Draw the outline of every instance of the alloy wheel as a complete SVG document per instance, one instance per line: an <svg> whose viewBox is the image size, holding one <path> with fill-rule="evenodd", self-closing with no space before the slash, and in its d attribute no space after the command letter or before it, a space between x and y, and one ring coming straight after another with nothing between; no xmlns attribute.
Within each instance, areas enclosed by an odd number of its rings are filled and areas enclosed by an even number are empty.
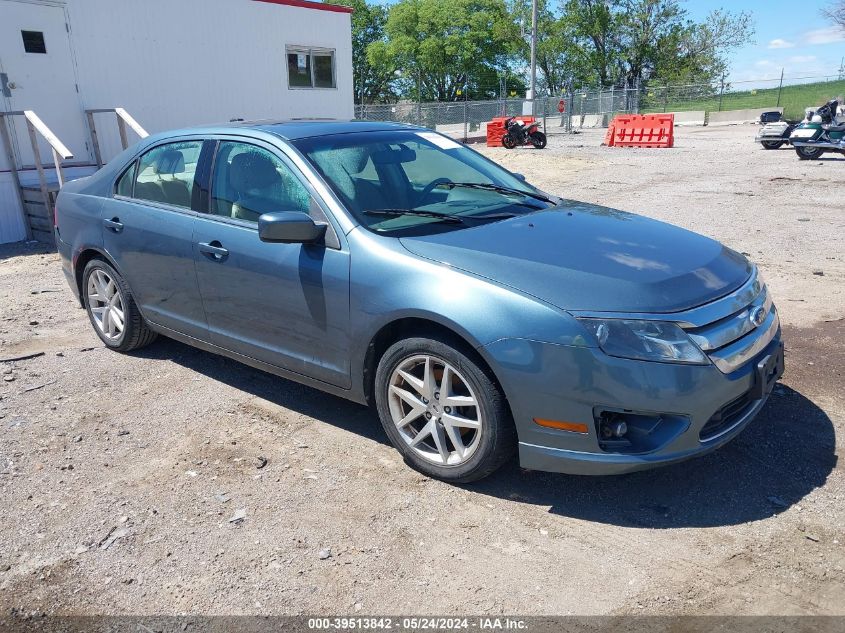
<svg viewBox="0 0 845 633"><path fill-rule="evenodd" d="M110 340L116 341L122 336L125 325L125 316L123 299L119 287L113 278L105 271L101 269L94 269L88 278L87 291L88 304L94 322L101 335Z"/></svg>
<svg viewBox="0 0 845 633"><path fill-rule="evenodd" d="M478 446L484 427L479 403L469 383L457 369L441 359L430 355L415 355L404 360L393 370L388 389L388 400L391 417L403 441L417 454L431 463L442 466L455 466L465 463L472 455Z"/></svg>

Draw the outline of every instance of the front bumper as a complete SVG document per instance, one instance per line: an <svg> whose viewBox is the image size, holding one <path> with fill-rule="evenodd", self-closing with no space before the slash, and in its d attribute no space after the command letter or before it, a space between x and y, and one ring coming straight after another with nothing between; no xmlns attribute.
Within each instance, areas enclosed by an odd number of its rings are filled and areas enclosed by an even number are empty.
<svg viewBox="0 0 845 633"><path fill-rule="evenodd" d="M586 475L620 474L678 462L713 451L737 436L763 407L774 384L783 372L781 335L779 329L771 341L749 361L727 375L713 365L686 365L638 361L611 357L595 348L552 345L519 339L506 339L492 344L486 348L502 369L498 374L509 400L518 431L520 465L528 469ZM615 411L673 419L672 431L664 433L655 449L641 452L615 452L604 447L598 432L597 414L602 411ZM589 433L577 433L543 427L534 422L534 418L583 423L589 428ZM739 402L742 407L712 433L708 431L727 405ZM763 386L760 376L764 368L767 373ZM760 367L767 360L769 366Z"/></svg>

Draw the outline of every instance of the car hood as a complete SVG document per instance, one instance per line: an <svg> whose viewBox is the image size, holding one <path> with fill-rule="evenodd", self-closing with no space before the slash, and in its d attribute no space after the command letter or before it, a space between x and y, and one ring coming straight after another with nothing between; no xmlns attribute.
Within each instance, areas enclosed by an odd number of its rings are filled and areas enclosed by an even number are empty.
<svg viewBox="0 0 845 633"><path fill-rule="evenodd" d="M443 263L531 295L561 309L620 312L675 312L701 305L725 295L741 286L751 274L752 266L743 256L713 240L677 227L640 216L604 207L571 201L565 201L555 208L481 226L428 236L401 238L402 246L415 255Z"/></svg>

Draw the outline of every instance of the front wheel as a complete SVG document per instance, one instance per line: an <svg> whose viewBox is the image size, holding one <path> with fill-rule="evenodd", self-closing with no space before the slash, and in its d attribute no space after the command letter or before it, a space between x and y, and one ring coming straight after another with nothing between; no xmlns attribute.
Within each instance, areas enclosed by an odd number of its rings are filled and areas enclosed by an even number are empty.
<svg viewBox="0 0 845 633"><path fill-rule="evenodd" d="M537 149L542 149L546 147L547 143L547 139L546 135L542 132L537 131L530 135L530 140L533 146Z"/></svg>
<svg viewBox="0 0 845 633"><path fill-rule="evenodd" d="M805 147L795 147L795 150L800 160L813 160L818 158L824 153L823 149L815 147Z"/></svg>
<svg viewBox="0 0 845 633"><path fill-rule="evenodd" d="M778 149L784 145L784 141L761 141L763 148L767 150L774 150Z"/></svg>
<svg viewBox="0 0 845 633"><path fill-rule="evenodd" d="M85 307L95 332L107 347L123 353L146 346L155 340L157 334L151 330L140 313L127 283L111 265L100 259L92 259L86 266L83 272L83 295Z"/></svg>
<svg viewBox="0 0 845 633"><path fill-rule="evenodd" d="M391 442L411 467L429 476L453 483L466 483L486 477L505 463L513 453L516 446L516 432L506 401L493 379L477 361L446 339L424 338L411 338L397 342L386 351L379 363L375 379L375 399L380 420Z"/></svg>
<svg viewBox="0 0 845 633"><path fill-rule="evenodd" d="M501 140L503 146L508 149L514 149L517 144L513 137L508 133L503 136Z"/></svg>

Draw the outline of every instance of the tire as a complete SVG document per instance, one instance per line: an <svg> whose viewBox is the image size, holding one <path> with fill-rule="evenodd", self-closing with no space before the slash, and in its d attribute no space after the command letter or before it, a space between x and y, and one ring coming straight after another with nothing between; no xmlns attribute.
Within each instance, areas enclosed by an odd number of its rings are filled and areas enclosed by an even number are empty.
<svg viewBox="0 0 845 633"><path fill-rule="evenodd" d="M376 406L380 420L392 444L400 453L409 466L428 476L451 483L469 483L486 477L502 466L514 453L517 445L516 431L507 402L491 375L458 344L447 339L435 336L431 338L410 338L399 341L386 350L379 362L374 385ZM449 380L448 394L440 394L447 365ZM424 377L430 367L433 388L426 391ZM475 402L470 406L459 406L454 403ZM478 425L472 428L463 426L471 422ZM425 391L435 397L425 399ZM462 455L455 438L464 449Z"/></svg>
<svg viewBox="0 0 845 633"><path fill-rule="evenodd" d="M812 160L817 159L824 153L823 149L815 147L795 147L795 150L800 160Z"/></svg>
<svg viewBox="0 0 845 633"><path fill-rule="evenodd" d="M83 271L82 293L85 307L93 328L106 347L121 352L127 352L147 346L157 338L157 333L150 329L137 307L130 289L126 282L109 263L101 259L91 259ZM115 318L118 314L122 314L122 327L118 328L120 320Z"/></svg>
<svg viewBox="0 0 845 633"><path fill-rule="evenodd" d="M546 135L542 132L537 131L532 134L530 138L532 145L537 149L544 149L547 144L547 139Z"/></svg>
<svg viewBox="0 0 845 633"><path fill-rule="evenodd" d="M774 150L778 149L784 145L784 141L761 141L763 148L767 150Z"/></svg>
<svg viewBox="0 0 845 633"><path fill-rule="evenodd" d="M508 149L514 149L516 146L516 142L510 134L505 134L501 140L503 146Z"/></svg>

